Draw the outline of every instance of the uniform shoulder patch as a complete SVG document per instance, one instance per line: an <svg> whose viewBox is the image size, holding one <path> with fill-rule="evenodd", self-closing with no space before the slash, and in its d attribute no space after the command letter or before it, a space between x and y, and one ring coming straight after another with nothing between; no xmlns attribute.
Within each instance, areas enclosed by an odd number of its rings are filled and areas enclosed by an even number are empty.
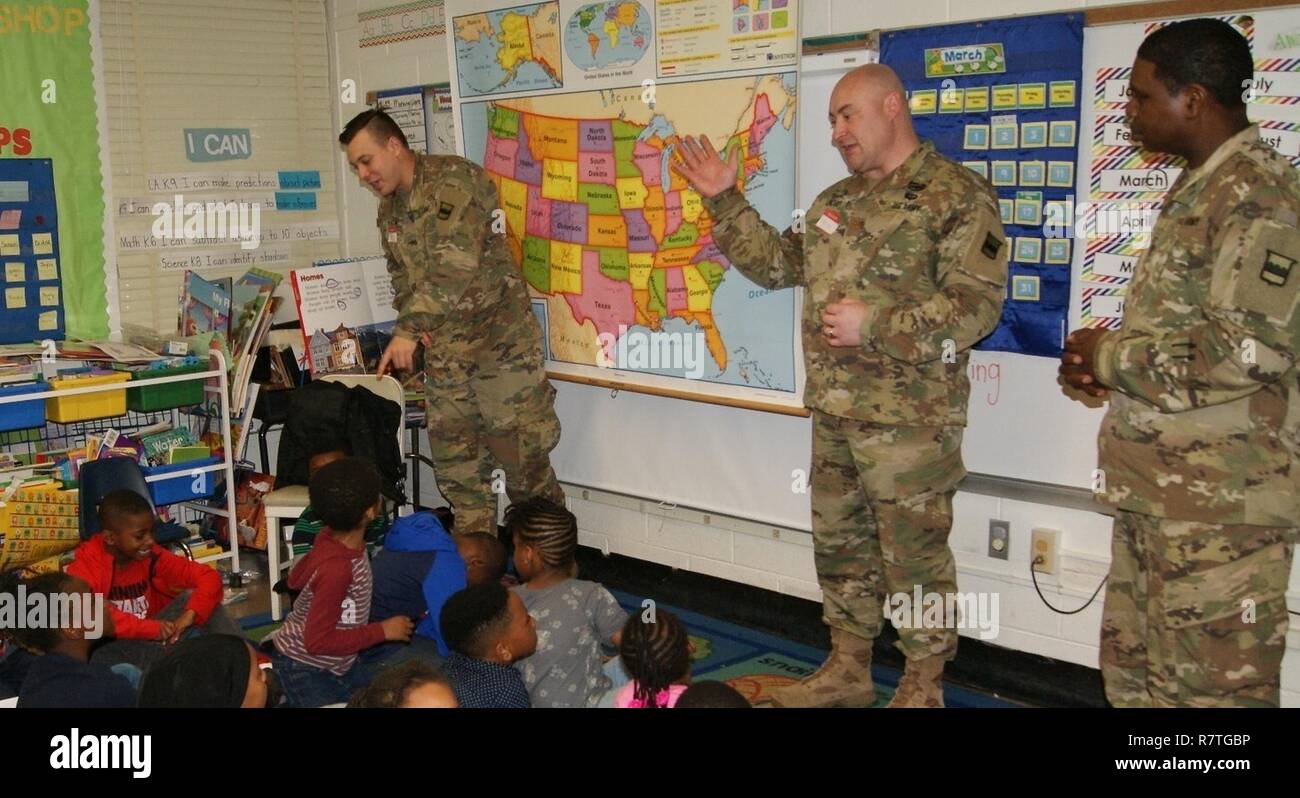
<svg viewBox="0 0 1300 798"><path fill-rule="evenodd" d="M991 285L1004 286L1007 279L1007 269L1006 240L999 219L991 213L980 209L976 214L974 231L963 233L961 245L963 249L961 253L962 267L965 272Z"/></svg>
<svg viewBox="0 0 1300 798"><path fill-rule="evenodd" d="M1242 310L1258 313L1281 323L1290 323L1300 292L1300 275L1296 272L1300 263L1300 233L1271 220L1258 219L1252 224L1243 237L1237 258L1239 265L1232 297L1233 304Z"/></svg>
<svg viewBox="0 0 1300 798"><path fill-rule="evenodd" d="M453 184L440 186L434 193L431 205L433 209L440 233L445 233L452 228L454 222L458 220L471 199L471 195L458 185Z"/></svg>

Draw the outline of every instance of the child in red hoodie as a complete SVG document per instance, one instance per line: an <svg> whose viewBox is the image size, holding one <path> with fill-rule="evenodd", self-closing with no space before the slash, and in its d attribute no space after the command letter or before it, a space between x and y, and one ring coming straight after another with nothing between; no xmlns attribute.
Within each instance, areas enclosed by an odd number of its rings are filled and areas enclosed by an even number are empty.
<svg viewBox="0 0 1300 798"><path fill-rule="evenodd" d="M130 663L146 672L166 646L198 631L240 635L240 629L221 609L223 590L220 575L211 567L177 556L154 542L152 531L155 520L152 504L131 490L119 490L106 495L97 508L101 531L79 545L66 572L84 579L94 592L105 596L117 639L99 646L92 655L92 661L105 664Z"/></svg>
<svg viewBox="0 0 1300 798"><path fill-rule="evenodd" d="M313 707L346 702L353 692L368 685L371 675L369 667L358 662L357 653L387 641L409 641L414 626L410 617L398 615L379 623L369 622L373 580L370 565L365 553L365 530L378 511L381 486L379 474L369 461L352 457L334 461L318 470L309 481L309 501L325 525L315 539L309 552L293 566L288 577L288 588L300 592L286 621L274 634L273 669L291 706Z"/></svg>

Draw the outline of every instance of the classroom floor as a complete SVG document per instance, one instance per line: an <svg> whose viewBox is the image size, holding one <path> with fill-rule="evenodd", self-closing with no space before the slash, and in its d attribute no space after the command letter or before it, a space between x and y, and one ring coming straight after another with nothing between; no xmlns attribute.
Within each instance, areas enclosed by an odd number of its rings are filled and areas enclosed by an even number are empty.
<svg viewBox="0 0 1300 798"><path fill-rule="evenodd" d="M826 656L825 649L710 616L690 608L658 602L660 606L677 615L686 625L694 647L692 671L694 680L724 680L754 703L762 701L771 689L790 684L814 672ZM267 585L265 556L259 553L241 553L242 567L260 574L251 583L226 592L243 593L243 598L225 605L228 612L242 623L250 639L259 640L279 625L270 619L270 592ZM968 687L945 682L945 702L948 707L1013 707L1019 704ZM872 668L878 694L872 707L884 707L892 697L901 673L895 668L876 663ZM641 611L644 595L612 588L613 595L629 613Z"/></svg>

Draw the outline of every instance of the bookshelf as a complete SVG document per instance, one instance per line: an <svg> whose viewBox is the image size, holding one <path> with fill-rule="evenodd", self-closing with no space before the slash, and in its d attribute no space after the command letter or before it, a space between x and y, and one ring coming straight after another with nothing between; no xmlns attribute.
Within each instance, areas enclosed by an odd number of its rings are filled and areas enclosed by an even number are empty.
<svg viewBox="0 0 1300 798"><path fill-rule="evenodd" d="M230 398L226 361L220 352L211 350L208 371L111 384L54 390L41 393L0 397L0 415L4 414L6 405L38 399L44 400L123 390L127 386L139 388L203 379L205 396L209 398L201 407L219 407L218 423L222 442L222 457L220 462L182 470L185 477L196 478L204 474L224 474L226 482L224 507L216 499L178 502L174 505L198 512L225 518L230 530L230 550L218 554L197 558L198 562L211 562L229 559L233 571L240 571L238 533L233 524L235 517L235 443L232 439ZM113 426L114 418L124 418L124 415L74 423L81 425L96 425L106 429ZM177 478L175 472L146 476L146 481L151 483ZM46 427L37 434L52 435L52 429L67 425L47 421ZM184 412L180 409L171 410L175 424ZM54 429L53 435L60 438L65 434ZM204 418L196 413L193 418Z"/></svg>

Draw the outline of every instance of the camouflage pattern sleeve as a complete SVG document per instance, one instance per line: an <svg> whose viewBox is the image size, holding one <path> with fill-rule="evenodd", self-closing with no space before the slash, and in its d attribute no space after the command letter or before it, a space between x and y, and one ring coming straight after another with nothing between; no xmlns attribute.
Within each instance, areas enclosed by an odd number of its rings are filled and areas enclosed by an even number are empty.
<svg viewBox="0 0 1300 798"><path fill-rule="evenodd" d="M764 222L738 189L731 188L713 197L702 199L714 223L712 234L714 241L733 265L750 280L762 287L773 290L805 284L804 268L803 236L790 228L783 234Z"/></svg>
<svg viewBox="0 0 1300 798"><path fill-rule="evenodd" d="M1189 309L1180 302L1166 302L1162 307L1168 317L1153 326L1161 331L1110 332L1103 336L1093 355L1096 377L1104 385L1171 413L1225 403L1252 394L1291 370L1300 350L1300 327L1294 315L1300 290L1300 236L1295 203L1275 186L1259 186L1234 206L1222 225L1212 229L1204 267L1209 270L1208 292L1199 308Z"/></svg>
<svg viewBox="0 0 1300 798"><path fill-rule="evenodd" d="M939 230L933 272L936 290L927 294L899 295L895 301L870 308L861 328L863 347L911 364L918 364L939 359L945 355L945 341L952 341L952 354L968 349L995 329L1000 318L1005 292L1009 249L996 206L990 197L976 195L969 201L963 201L948 214Z"/></svg>
<svg viewBox="0 0 1300 798"><path fill-rule="evenodd" d="M480 261L487 250L493 211L497 206L495 187L488 179L471 170L467 161L465 166L447 168L442 180L425 187L429 209L420 221L424 250L422 261L407 278L410 283L401 297L394 334L412 337L434 330L455 319L467 294L488 279L480 270Z"/></svg>

